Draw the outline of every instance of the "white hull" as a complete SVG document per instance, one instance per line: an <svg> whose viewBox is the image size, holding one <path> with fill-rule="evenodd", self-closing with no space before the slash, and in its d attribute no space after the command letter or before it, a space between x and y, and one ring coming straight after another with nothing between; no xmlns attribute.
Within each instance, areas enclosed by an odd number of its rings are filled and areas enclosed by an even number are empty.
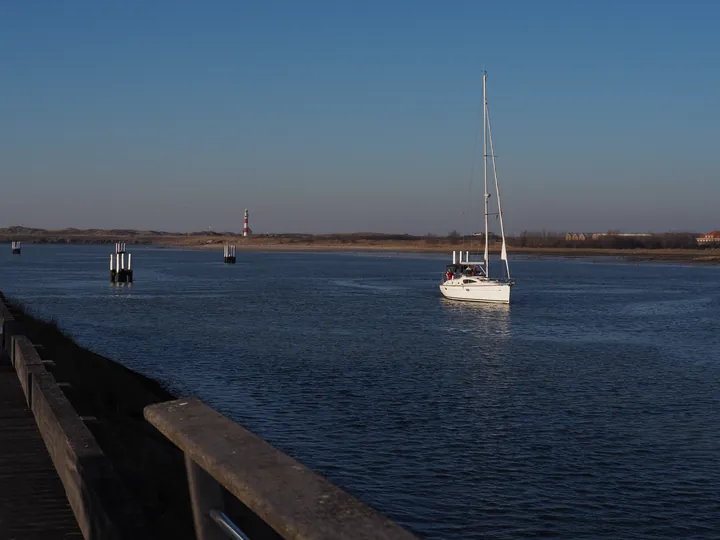
<svg viewBox="0 0 720 540"><path fill-rule="evenodd" d="M492 280L480 280L476 278L470 278L464 277L446 281L440 285L441 292L446 298L457 300L479 302L488 302L510 304L511 283ZM470 283L462 283L470 280L474 281Z"/></svg>

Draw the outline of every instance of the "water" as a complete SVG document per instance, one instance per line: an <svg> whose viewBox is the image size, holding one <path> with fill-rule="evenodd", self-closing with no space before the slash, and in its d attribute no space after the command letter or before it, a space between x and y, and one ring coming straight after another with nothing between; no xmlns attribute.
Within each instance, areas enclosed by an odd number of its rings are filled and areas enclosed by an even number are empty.
<svg viewBox="0 0 720 540"><path fill-rule="evenodd" d="M610 260L517 259L511 264L518 282L511 307L457 303L442 299L437 286L445 258L417 255L239 253L237 265L222 265L222 253L133 248L136 282L132 288L110 287L106 260L110 247L25 246L21 257L12 257L8 246L0 251L0 288L47 317L54 317L82 344L166 383L179 394L194 394L406 526L428 538L511 538L546 535L562 538L718 538L720 529L720 338L716 330L720 312L720 267L618 263Z"/></svg>

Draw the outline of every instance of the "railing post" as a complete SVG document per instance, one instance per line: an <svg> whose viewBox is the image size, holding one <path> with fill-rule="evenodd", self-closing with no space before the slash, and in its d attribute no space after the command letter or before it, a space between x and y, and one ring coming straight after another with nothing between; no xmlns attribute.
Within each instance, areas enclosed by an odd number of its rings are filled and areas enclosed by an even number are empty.
<svg viewBox="0 0 720 540"><path fill-rule="evenodd" d="M197 540L227 540L227 538L209 514L212 509L223 510L223 489L221 485L185 453L185 461L192 507L195 531Z"/></svg>

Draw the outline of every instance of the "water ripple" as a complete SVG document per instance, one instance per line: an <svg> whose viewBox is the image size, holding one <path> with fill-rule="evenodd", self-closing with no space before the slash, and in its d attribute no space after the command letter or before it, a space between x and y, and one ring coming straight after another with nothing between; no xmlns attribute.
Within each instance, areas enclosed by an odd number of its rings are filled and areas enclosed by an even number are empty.
<svg viewBox="0 0 720 540"><path fill-rule="evenodd" d="M104 248L28 247L21 259L8 262L0 253L0 288L27 301L41 315L56 317L80 342L171 385L178 393L195 394L362 499L427 538L715 538L720 527L720 423L720 339L714 331L720 312L720 273L717 268L588 263L582 261L522 259L512 265L518 280L513 307L454 303L438 297L437 276L445 261L433 256L345 254L242 254L236 267L224 266L215 252L140 250L135 258L136 283L131 289L111 289L106 281Z"/></svg>

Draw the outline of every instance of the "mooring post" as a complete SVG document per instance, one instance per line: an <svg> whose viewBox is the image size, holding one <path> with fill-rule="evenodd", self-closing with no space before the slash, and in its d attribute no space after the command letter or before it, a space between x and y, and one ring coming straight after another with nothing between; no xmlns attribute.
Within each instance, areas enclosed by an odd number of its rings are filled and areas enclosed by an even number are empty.
<svg viewBox="0 0 720 540"><path fill-rule="evenodd" d="M236 246L234 245L223 245L224 250L223 253L224 253L223 260L224 258L224 263L229 264L235 264L236 260L236 250L235 252Z"/></svg>
<svg viewBox="0 0 720 540"><path fill-rule="evenodd" d="M115 254L110 253L110 280L114 283L132 283L133 279L133 274L131 266L131 254L127 252L127 266L125 257L126 251L126 244L121 242L115 242ZM114 259L114 269L113 266L113 257Z"/></svg>

